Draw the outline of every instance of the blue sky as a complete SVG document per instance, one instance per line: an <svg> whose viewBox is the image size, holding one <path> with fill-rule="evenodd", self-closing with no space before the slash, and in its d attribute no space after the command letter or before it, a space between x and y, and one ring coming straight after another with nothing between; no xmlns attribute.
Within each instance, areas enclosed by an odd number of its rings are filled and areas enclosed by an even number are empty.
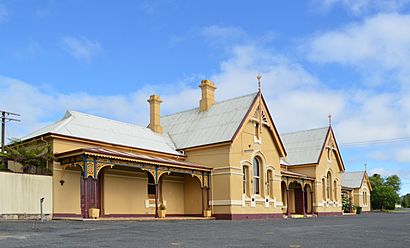
<svg viewBox="0 0 410 248"><path fill-rule="evenodd" d="M402 193L410 192L410 87L410 0L357 0L267 1L183 1L176 0L150 1L60 1L0 0L0 108L20 113L22 122L8 124L8 137L21 136L62 117L66 109L82 111L123 121L146 125L148 121L148 107L146 100L151 93L160 94L163 99L162 112L166 114L198 106L200 93L198 86L201 79L213 79L217 85L216 98L221 100L257 91L256 74L263 74L262 89L279 132L285 132L326 126L328 112L333 114L333 125L347 170L362 170L365 163L370 173L378 172L384 175L397 174L403 179Z"/></svg>

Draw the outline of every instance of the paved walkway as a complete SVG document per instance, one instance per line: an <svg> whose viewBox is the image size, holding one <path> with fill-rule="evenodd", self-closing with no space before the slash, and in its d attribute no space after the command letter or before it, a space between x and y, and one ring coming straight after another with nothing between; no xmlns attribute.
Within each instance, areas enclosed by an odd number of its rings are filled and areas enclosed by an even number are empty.
<svg viewBox="0 0 410 248"><path fill-rule="evenodd" d="M6 221L0 222L0 248L15 247L327 247L410 247L410 212L403 211L392 213L377 213L352 216L328 217L297 219L264 220L248 221L188 220L162 221L55 221L41 222Z"/></svg>

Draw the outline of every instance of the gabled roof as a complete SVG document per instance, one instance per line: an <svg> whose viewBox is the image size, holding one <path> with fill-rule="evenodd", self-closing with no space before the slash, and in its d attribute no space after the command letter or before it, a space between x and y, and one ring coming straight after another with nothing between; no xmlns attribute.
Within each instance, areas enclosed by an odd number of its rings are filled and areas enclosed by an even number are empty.
<svg viewBox="0 0 410 248"><path fill-rule="evenodd" d="M341 179L341 183L342 187L350 188L357 189L355 188L360 188L362 185L362 183L366 173L365 171L358 171L354 172L350 172L340 173Z"/></svg>
<svg viewBox="0 0 410 248"><path fill-rule="evenodd" d="M329 127L320 128L300 131L290 133L282 134L281 138L287 152L286 162L290 165L310 164L318 162L324 145L329 131Z"/></svg>
<svg viewBox="0 0 410 248"><path fill-rule="evenodd" d="M342 187L353 188L360 188L363 180L364 174L366 172L362 171L358 171L356 172L348 172L342 173L340 174L341 178L341 183Z"/></svg>
<svg viewBox="0 0 410 248"><path fill-rule="evenodd" d="M205 145L226 142L232 140L236 132L241 125L243 121L259 93L253 93L248 95L243 96L215 103L209 110L201 112L197 108L161 117L161 123L164 133L168 133L172 137L172 141L176 144L177 149L183 149Z"/></svg>
<svg viewBox="0 0 410 248"><path fill-rule="evenodd" d="M104 118L88 114L68 110L62 119L54 123L32 133L21 139L25 140L47 134L54 134L97 141L124 146L170 154L181 155L175 148L172 142L168 136L155 133L148 128Z"/></svg>

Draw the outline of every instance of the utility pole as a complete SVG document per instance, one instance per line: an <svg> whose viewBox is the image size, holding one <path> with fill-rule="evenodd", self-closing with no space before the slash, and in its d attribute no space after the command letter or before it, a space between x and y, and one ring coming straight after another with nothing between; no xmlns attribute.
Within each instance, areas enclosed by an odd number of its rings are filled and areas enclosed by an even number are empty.
<svg viewBox="0 0 410 248"><path fill-rule="evenodd" d="M20 116L20 115L15 113L4 111L0 111L1 115L1 151L4 152L5 150L5 134L6 122L15 121L19 122L21 120L15 118ZM8 116L17 116L13 118L12 118Z"/></svg>

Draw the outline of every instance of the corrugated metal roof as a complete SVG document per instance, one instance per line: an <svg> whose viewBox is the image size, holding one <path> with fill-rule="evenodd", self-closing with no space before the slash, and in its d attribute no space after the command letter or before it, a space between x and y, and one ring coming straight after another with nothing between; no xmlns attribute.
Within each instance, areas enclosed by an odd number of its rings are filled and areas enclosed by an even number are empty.
<svg viewBox="0 0 410 248"><path fill-rule="evenodd" d="M63 153L57 154L56 155L57 158L65 158L79 153L84 154L100 156L104 156L112 158L116 158L125 160L129 159L138 161L141 160L145 162L159 163L162 164L188 167L198 169L207 170L211 170L211 168L206 166L200 165L194 163L178 160L149 155L143 154L134 153L126 152L122 152L114 150L101 148L83 148Z"/></svg>
<svg viewBox="0 0 410 248"><path fill-rule="evenodd" d="M342 187L353 188L360 188L364 177L365 171L359 171L355 172L350 172L340 173L341 177L341 183Z"/></svg>
<svg viewBox="0 0 410 248"><path fill-rule="evenodd" d="M50 133L105 142L120 145L160 152L178 155L181 155L175 148L170 138L166 135L157 134L148 128L132 124L117 121L74 111L67 111L65 115L61 120L54 123L32 133L21 139L24 140L36 137L45 134Z"/></svg>
<svg viewBox="0 0 410 248"><path fill-rule="evenodd" d="M192 147L228 141L232 139L236 131L239 127L243 119L253 103L257 93L251 94L215 103L208 111L199 112L199 108L197 108L161 117L161 123L163 127L164 133L168 133L172 138L178 149L182 149Z"/></svg>
<svg viewBox="0 0 410 248"><path fill-rule="evenodd" d="M325 128L320 128L289 133L283 134L282 133L281 138L287 152L286 162L290 165L308 164L313 163L317 163L329 129L329 127L323 127Z"/></svg>

